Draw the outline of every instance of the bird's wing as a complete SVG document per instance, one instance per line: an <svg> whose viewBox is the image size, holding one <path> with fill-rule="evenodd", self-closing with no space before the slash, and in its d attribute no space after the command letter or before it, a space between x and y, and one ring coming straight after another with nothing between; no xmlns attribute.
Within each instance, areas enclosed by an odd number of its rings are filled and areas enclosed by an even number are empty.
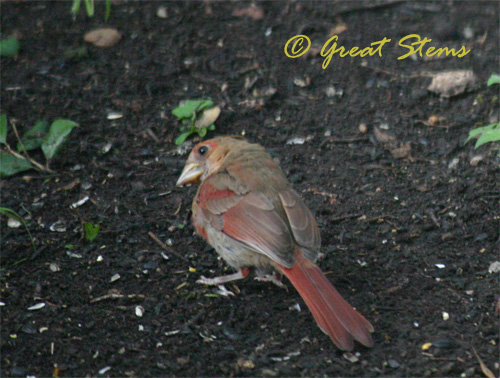
<svg viewBox="0 0 500 378"><path fill-rule="evenodd" d="M294 263L294 241L285 213L277 211L272 201L262 192L249 192L228 174L217 174L203 182L200 187L196 203L205 222L209 223L215 228L229 236L246 247L267 256L274 261L286 267L292 267Z"/></svg>
<svg viewBox="0 0 500 378"><path fill-rule="evenodd" d="M320 234L317 224L313 215L309 209L304 203L298 194L292 189L288 189L279 193L281 203L286 213L293 236L298 245L302 247L305 257L314 262L317 258L321 243Z"/></svg>

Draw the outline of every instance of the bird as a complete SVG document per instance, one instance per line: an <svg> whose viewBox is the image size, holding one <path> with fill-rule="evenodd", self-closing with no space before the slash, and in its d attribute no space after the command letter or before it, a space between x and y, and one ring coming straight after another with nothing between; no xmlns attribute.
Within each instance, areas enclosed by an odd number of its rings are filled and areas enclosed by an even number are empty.
<svg viewBox="0 0 500 378"><path fill-rule="evenodd" d="M304 300L321 330L328 335L340 350L352 351L356 341L367 347L373 347L372 333L374 329L370 322L349 304L332 285L316 263L320 249L321 241L319 229L313 214L289 182L279 165L261 145L249 142L240 136L221 136L200 142L193 148L177 181L176 186L200 183L192 203L192 222L196 230L236 272L225 276L212 278L202 277L196 282L209 285L218 285L245 278L254 272L259 280L270 281L282 286L281 277L286 276Z"/></svg>

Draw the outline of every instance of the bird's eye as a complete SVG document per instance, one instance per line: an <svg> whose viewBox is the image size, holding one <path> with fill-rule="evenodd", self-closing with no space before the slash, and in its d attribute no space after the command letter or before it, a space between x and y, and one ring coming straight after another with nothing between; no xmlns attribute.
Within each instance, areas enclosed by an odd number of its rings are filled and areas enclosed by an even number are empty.
<svg viewBox="0 0 500 378"><path fill-rule="evenodd" d="M198 151L201 156L202 156L208 151L208 147L206 146L202 146L198 149L200 150Z"/></svg>

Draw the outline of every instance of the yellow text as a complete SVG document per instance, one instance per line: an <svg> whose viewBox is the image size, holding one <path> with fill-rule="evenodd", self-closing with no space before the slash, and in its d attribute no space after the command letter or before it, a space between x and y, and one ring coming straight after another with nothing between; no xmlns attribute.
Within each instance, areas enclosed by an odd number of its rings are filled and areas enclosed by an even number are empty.
<svg viewBox="0 0 500 378"><path fill-rule="evenodd" d="M425 37L423 40L418 34L413 34L406 36L399 41L399 46L406 48L410 51L405 54L398 57L398 61L406 58L413 54L417 54L422 58L423 54L422 50L427 43L433 40ZM453 56L460 58L468 54L471 50L467 50L464 45L457 51L452 48L444 47L442 48L428 47L425 53L426 56L431 57L437 54L439 58L443 52L447 57L450 53ZM402 43L410 39L417 39L409 45Z"/></svg>
<svg viewBox="0 0 500 378"><path fill-rule="evenodd" d="M372 56L378 53L381 58L382 56L381 49L386 43L392 40L384 37L383 40L374 42L368 47L361 49L355 46L350 49L346 51L346 49L342 46L337 47L338 36L336 34L326 41L321 50L320 55L325 58L322 65L322 69L326 69L330 62L334 54L338 53L341 58L348 56L355 57L359 55L360 57L364 57L368 55ZM330 48L327 47L331 44ZM378 46L375 48L373 47Z"/></svg>

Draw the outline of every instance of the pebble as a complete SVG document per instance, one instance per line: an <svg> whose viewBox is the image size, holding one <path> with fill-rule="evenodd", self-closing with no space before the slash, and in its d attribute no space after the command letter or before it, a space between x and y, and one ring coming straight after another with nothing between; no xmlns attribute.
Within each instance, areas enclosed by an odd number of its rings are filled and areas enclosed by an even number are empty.
<svg viewBox="0 0 500 378"><path fill-rule="evenodd" d="M28 334L36 334L39 332L36 329L30 326L23 326L21 330L23 333Z"/></svg>
<svg viewBox="0 0 500 378"><path fill-rule="evenodd" d="M55 232L66 232L67 227L66 226L65 222L62 220L60 220L54 223L49 227L50 231Z"/></svg>
<svg viewBox="0 0 500 378"><path fill-rule="evenodd" d="M476 166L485 158L481 155L475 155L470 161L470 165L472 166Z"/></svg>
<svg viewBox="0 0 500 378"><path fill-rule="evenodd" d="M165 19L167 18L167 10L165 6L162 6L158 7L156 15L160 18Z"/></svg>
<svg viewBox="0 0 500 378"><path fill-rule="evenodd" d="M26 370L22 368L18 367L13 367L10 371L11 375L14 376L26 376Z"/></svg>
<svg viewBox="0 0 500 378"><path fill-rule="evenodd" d="M57 272L61 270L58 264L54 263L52 263L49 265L49 269L53 272Z"/></svg>
<svg viewBox="0 0 500 378"><path fill-rule="evenodd" d="M438 340L433 342L432 345L438 348L449 348L453 345L452 344L449 340L441 339L443 340Z"/></svg>
<svg viewBox="0 0 500 378"><path fill-rule="evenodd" d="M389 359L387 362L390 367L394 369L398 368L401 365L398 362L392 359Z"/></svg>
<svg viewBox="0 0 500 378"><path fill-rule="evenodd" d="M21 226L21 222L15 219L9 218L7 223L9 228L19 228Z"/></svg>
<svg viewBox="0 0 500 378"><path fill-rule="evenodd" d="M272 377L276 377L278 374L278 372L274 370L268 369L262 369L261 371L261 375L263 376Z"/></svg>
<svg viewBox="0 0 500 378"><path fill-rule="evenodd" d="M496 262L491 263L488 269L489 274L496 273L500 272L500 262L498 261L494 261Z"/></svg>
<svg viewBox="0 0 500 378"><path fill-rule="evenodd" d="M42 309L44 306L45 308L45 303L43 302L36 304L29 307L28 306L28 310L32 311Z"/></svg>
<svg viewBox="0 0 500 378"><path fill-rule="evenodd" d="M352 363L355 363L359 361L359 358L355 355L354 354L349 352L345 352L344 354L343 352L343 357L347 360Z"/></svg>
<svg viewBox="0 0 500 378"><path fill-rule="evenodd" d="M101 375L102 375L109 371L112 368L109 366L107 366L105 367L101 369L100 369L98 373Z"/></svg>
<svg viewBox="0 0 500 378"><path fill-rule="evenodd" d="M142 317L144 315L145 309L141 306L136 306L135 309L135 315L138 317Z"/></svg>
<svg viewBox="0 0 500 378"><path fill-rule="evenodd" d="M237 365L244 369L253 369L255 368L255 364L252 360L239 358L237 362Z"/></svg>
<svg viewBox="0 0 500 378"><path fill-rule="evenodd" d="M459 160L458 158L453 158L455 159L452 159L448 165L448 169L451 170L455 169L458 166Z"/></svg>

